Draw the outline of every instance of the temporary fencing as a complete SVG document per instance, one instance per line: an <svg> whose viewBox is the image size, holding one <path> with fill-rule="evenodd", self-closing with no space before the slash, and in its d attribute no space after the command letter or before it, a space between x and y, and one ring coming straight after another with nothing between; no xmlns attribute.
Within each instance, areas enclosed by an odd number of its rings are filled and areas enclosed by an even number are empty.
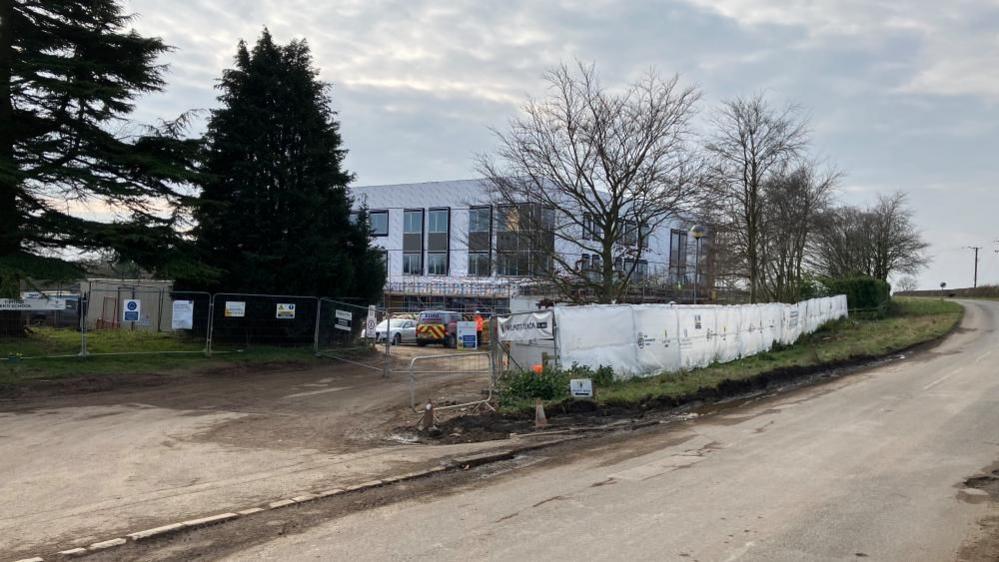
<svg viewBox="0 0 999 562"><path fill-rule="evenodd" d="M176 353L206 353L208 344L208 311L211 295L205 292L173 291L168 288L112 287L92 287L82 296L79 355L126 355Z"/></svg>
<svg viewBox="0 0 999 562"><path fill-rule="evenodd" d="M319 298L310 296L234 293L217 293L212 296L209 312L210 319L208 345L209 354L215 351L248 349L257 346L295 346L316 348L317 330L317 321L319 317Z"/></svg>
<svg viewBox="0 0 999 562"><path fill-rule="evenodd" d="M565 366L576 364L592 367L611 366L619 376L640 376L706 366L716 362L725 362L767 351L776 343L791 344L804 334L812 333L825 323L848 315L846 296L839 296L808 300L795 304L766 304L723 306L647 305L614 305L558 306L554 307L555 329L554 344L559 363Z"/></svg>
<svg viewBox="0 0 999 562"><path fill-rule="evenodd" d="M483 391L476 398L464 401L452 400L437 405L436 409L441 410L481 406L491 407L490 403L495 389L496 375L493 352L488 351L466 351L413 357L409 362L408 372L411 407L415 409L418 402L422 402L424 397L417 397L417 382L438 379L446 381L448 377L455 379L460 375L462 382L472 381L472 392ZM425 399L432 400L437 396L428 393ZM476 385L477 381L486 387Z"/></svg>

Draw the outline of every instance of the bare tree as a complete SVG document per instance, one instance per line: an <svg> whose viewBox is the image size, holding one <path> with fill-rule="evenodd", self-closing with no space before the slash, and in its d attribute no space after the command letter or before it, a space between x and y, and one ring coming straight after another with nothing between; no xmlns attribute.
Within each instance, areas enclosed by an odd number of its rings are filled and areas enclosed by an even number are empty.
<svg viewBox="0 0 999 562"><path fill-rule="evenodd" d="M914 224L912 211L907 207L905 193L897 192L891 195L880 195L873 206L866 209L851 207L841 207L826 214L822 219L815 251L815 263L819 272L832 277L843 277L863 275L886 281L893 274L914 274L925 266L928 259L925 252L928 246Z"/></svg>
<svg viewBox="0 0 999 562"><path fill-rule="evenodd" d="M917 279L913 276L906 276L899 279L895 286L896 292L909 292L914 291L918 289L918 283Z"/></svg>
<svg viewBox="0 0 999 562"><path fill-rule="evenodd" d="M869 276L872 269L871 254L872 216L867 210L849 205L829 209L821 214L817 222L817 230L812 252L812 264L818 274L833 278L843 278L857 276Z"/></svg>
<svg viewBox="0 0 999 562"><path fill-rule="evenodd" d="M731 232L735 247L730 249L741 255L744 261L744 275L748 282L751 302L757 302L760 297L764 274L761 252L764 232L764 192L766 183L783 174L789 163L797 160L808 143L808 131L795 106L779 109L772 107L761 94L748 98L738 98L725 102L712 121L714 132L704 147L712 159L710 184L716 193L718 209L727 222L726 229Z"/></svg>
<svg viewBox="0 0 999 562"><path fill-rule="evenodd" d="M786 174L772 177L765 186L759 257L761 265L760 288L764 297L772 301L795 302L799 300L806 265L805 259L815 233L816 220L820 213L827 208L838 176L836 172L821 172L813 162L803 162Z"/></svg>
<svg viewBox="0 0 999 562"><path fill-rule="evenodd" d="M891 195L881 195L870 211L873 215L872 228L872 263L871 276L885 281L894 273L914 274L925 266L928 260L925 251L928 246L913 222L913 212L906 204L906 195L902 192L897 192Z"/></svg>
<svg viewBox="0 0 999 562"><path fill-rule="evenodd" d="M480 158L479 169L490 186L498 209L497 259L499 267L513 270L548 279L563 297L574 301L591 300L604 303L622 299L635 279L641 277L640 262L652 232L667 221L676 220L692 207L697 167L689 149L690 123L700 93L694 88L680 86L677 75L664 80L654 70L617 92L603 88L592 65L577 64L573 69L564 64L546 73L551 95L526 102L522 116L512 121L507 132L494 131L500 143L496 156Z"/></svg>

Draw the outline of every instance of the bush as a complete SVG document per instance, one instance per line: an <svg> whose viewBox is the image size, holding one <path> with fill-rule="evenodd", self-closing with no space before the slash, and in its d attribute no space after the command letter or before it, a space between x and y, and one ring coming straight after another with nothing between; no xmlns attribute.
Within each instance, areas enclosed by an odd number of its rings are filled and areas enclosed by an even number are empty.
<svg viewBox="0 0 999 562"><path fill-rule="evenodd" d="M589 367L574 364L571 368L564 370L546 367L539 375L529 371L523 372L512 372L506 373L500 382L501 403L509 404L521 400L533 400L537 399L551 400L569 397L569 380L576 378L588 378L592 380L595 387L606 387L614 383L614 376L613 369L608 366L599 366L595 371Z"/></svg>
<svg viewBox="0 0 999 562"><path fill-rule="evenodd" d="M566 372L556 369L546 368L539 374L530 371L518 372L508 372L501 381L500 394L504 402L513 401L520 399L535 399L550 400L568 396L569 390L569 377Z"/></svg>
<svg viewBox="0 0 999 562"><path fill-rule="evenodd" d="M890 301L891 287L887 282L869 277L853 277L855 278L825 279L821 282L828 288L831 295L845 294L847 296L848 306L851 310L884 310Z"/></svg>

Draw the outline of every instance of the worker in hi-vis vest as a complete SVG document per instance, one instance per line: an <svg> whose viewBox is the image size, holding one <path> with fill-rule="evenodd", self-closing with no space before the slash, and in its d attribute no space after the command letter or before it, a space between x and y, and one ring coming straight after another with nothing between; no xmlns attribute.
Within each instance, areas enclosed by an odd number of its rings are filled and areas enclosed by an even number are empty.
<svg viewBox="0 0 999 562"><path fill-rule="evenodd" d="M480 345L482 344L483 331L484 325L484 320L481 314L476 310L475 318L477 334L477 344Z"/></svg>

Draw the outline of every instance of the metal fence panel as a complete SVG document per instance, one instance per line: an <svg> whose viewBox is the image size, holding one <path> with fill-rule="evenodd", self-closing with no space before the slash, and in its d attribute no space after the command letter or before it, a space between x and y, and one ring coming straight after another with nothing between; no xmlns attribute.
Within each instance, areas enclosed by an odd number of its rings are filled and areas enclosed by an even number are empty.
<svg viewBox="0 0 999 562"><path fill-rule="evenodd" d="M209 352L243 350L255 347L315 347L316 325L319 313L319 298L310 296L234 293L216 293L211 300L209 327Z"/></svg>
<svg viewBox="0 0 999 562"><path fill-rule="evenodd" d="M125 355L171 353L205 353L207 348L209 293L189 291L172 291L168 287L152 288L122 285L118 287L89 287L82 297L78 352L80 356L97 355Z"/></svg>

